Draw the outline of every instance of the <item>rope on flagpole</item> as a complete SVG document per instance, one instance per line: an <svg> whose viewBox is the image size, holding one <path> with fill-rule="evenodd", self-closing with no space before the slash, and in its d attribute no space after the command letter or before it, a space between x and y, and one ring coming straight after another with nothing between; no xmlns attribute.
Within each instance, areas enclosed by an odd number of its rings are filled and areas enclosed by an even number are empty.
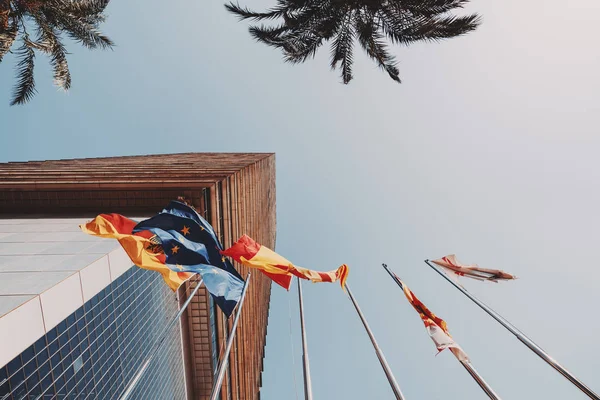
<svg viewBox="0 0 600 400"><path fill-rule="evenodd" d="M123 393L119 398L119 400L127 400L130 396L143 375L165 341L170 330L179 320L184 311L186 310L192 299L202 285L203 280L201 279L178 312L169 323L165 329L162 337L157 341L156 341L154 346L150 353L140 368Z"/></svg>
<svg viewBox="0 0 600 400"><path fill-rule="evenodd" d="M572 383L590 398L594 400L600 400L600 397L561 365L533 341L503 317L474 296L463 287L455 282L443 272L430 263L428 259L424 261L428 265L487 313L511 333L520 341Z"/></svg>

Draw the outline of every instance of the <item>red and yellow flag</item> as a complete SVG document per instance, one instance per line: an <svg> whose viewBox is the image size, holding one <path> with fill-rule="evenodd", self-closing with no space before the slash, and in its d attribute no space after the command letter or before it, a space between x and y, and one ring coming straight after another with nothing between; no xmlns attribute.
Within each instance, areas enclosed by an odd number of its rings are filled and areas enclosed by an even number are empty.
<svg viewBox="0 0 600 400"><path fill-rule="evenodd" d="M193 275L192 273L174 271L168 268L165 264L166 258L164 253L154 253L148 250L155 245L150 239L153 235L150 231L144 231L133 234L132 230L138 223L118 214L100 214L93 220L84 225L80 225L81 230L88 234L99 237L117 239L130 258L133 263L141 268L159 272L171 289L176 290L179 286Z"/></svg>
<svg viewBox="0 0 600 400"><path fill-rule="evenodd" d="M339 280L343 289L350 269L345 263L336 270L327 272L320 272L296 266L286 259L268 248L259 244L247 235L244 235L229 248L221 251L222 254L231 257L238 262L250 268L255 268L260 270L276 282L286 289L289 289L292 275L315 282L334 282Z"/></svg>
<svg viewBox="0 0 600 400"><path fill-rule="evenodd" d="M446 322L442 319L438 317L426 307L402 281L398 279L401 283L405 295L410 303L419 314L431 338L434 342L439 353L440 352L447 348L461 361L468 361L468 357L462 349L452 338L448 330Z"/></svg>
<svg viewBox="0 0 600 400"><path fill-rule="evenodd" d="M512 280L517 279L517 277L501 270L482 268L475 264L469 265L464 265L458 262L455 255L449 255L436 260L432 260L432 262L442 267L446 271L459 276L463 276L478 280L497 282L500 280Z"/></svg>

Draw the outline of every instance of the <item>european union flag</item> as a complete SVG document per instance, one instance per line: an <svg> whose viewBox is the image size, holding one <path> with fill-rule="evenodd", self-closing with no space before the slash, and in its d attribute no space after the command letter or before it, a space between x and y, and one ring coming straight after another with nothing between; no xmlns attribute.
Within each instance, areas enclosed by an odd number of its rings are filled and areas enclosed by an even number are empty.
<svg viewBox="0 0 600 400"><path fill-rule="evenodd" d="M138 224L134 228L132 232L149 231L155 234L160 241L166 258L165 264L174 271L200 273L207 289L212 295L215 301L227 317L231 314L240 298L244 284L243 280L228 259L219 253L222 248L211 225L205 220L192 208L183 203L176 201L171 201L167 207L159 214Z"/></svg>

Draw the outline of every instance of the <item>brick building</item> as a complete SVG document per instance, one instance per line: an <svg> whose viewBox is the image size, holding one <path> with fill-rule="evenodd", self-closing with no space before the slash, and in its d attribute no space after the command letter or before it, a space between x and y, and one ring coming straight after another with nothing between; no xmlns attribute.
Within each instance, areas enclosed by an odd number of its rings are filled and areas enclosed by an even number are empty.
<svg viewBox="0 0 600 400"><path fill-rule="evenodd" d="M173 199L184 195L214 227L224 246L228 246L245 232L272 249L275 245L275 159L273 154L186 153L176 154L14 163L0 164L0 399L45 398L99 399L118 398L157 339L197 282L192 280L181 287L176 295L167 288L159 274L134 267L116 241L91 237L80 232L78 225L101 213L115 212L131 217L152 216ZM180 325L168 332L168 340L143 377L132 397L142 399L207 399L210 393L217 364L233 320L226 321L205 290L201 288L183 316ZM270 294L270 280L259 273L253 273L221 392L221 399L259 399ZM243 277L248 268L236 265Z"/></svg>

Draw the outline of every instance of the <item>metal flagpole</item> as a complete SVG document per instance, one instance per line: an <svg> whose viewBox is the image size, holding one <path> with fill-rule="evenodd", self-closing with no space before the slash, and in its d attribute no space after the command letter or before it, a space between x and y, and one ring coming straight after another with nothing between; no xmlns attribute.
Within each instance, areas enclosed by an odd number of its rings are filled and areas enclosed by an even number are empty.
<svg viewBox="0 0 600 400"><path fill-rule="evenodd" d="M194 296L202 285L203 280L201 279L188 297L187 301L182 306L178 312L169 323L162 338L157 342L156 342L154 347L134 377L130 382L126 389L119 399L122 400L126 400L129 398L140 379L164 342L170 329L179 321L179 319L188 306Z"/></svg>
<svg viewBox="0 0 600 400"><path fill-rule="evenodd" d="M487 395L490 399L495 400L500 400L500 398L487 383L483 378L475 369L472 364L468 361L459 360L464 367Z"/></svg>
<svg viewBox="0 0 600 400"><path fill-rule="evenodd" d="M467 361L459 360L460 362L478 384L487 395L493 400L500 400L500 398L483 378L476 370L470 362L471 361ZM396 275L390 270L386 264L382 264L384 268L399 287L404 291L402 283Z"/></svg>
<svg viewBox="0 0 600 400"><path fill-rule="evenodd" d="M519 340L561 374L590 398L596 400L600 400L600 396L595 393L562 366L535 343L503 317L479 300L460 285L455 282L443 272L429 262L429 259L424 262L437 272L455 287L492 317L515 336Z"/></svg>
<svg viewBox="0 0 600 400"><path fill-rule="evenodd" d="M313 400L312 392L312 388L308 356L307 343L305 328L303 305L303 299L302 294L301 283L300 278L297 278L300 318L302 338L303 358L304 387L305 400Z"/></svg>
<svg viewBox="0 0 600 400"><path fill-rule="evenodd" d="M346 283L345 288L366 330L369 336L374 347L375 351L393 391L397 400L405 400L405 398L401 391L401 390L383 354L380 349L372 332L359 306L354 298L350 289Z"/></svg>
<svg viewBox="0 0 600 400"><path fill-rule="evenodd" d="M227 343L225 351L221 363L218 368L217 377L213 385L210 400L216 400L220 392L221 387L225 374L228 363L229 358L229 354L232 346L235 335L238 322L241 314L244 301L250 278L250 273L248 273L241 296L238 306L236 315Z"/></svg>

